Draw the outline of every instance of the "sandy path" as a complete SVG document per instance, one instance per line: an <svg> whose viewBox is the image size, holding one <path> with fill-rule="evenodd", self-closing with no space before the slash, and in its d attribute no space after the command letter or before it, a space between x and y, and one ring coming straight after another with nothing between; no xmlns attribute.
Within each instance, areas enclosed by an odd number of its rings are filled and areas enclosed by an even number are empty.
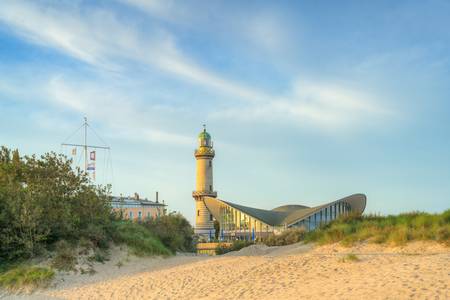
<svg viewBox="0 0 450 300"><path fill-rule="evenodd" d="M300 251L288 254L255 256L228 256L190 263L161 270L137 274L75 288L50 292L47 294L66 299L218 299L316 299L320 298L343 299L405 299L409 298L420 299L450 299L450 253L448 248L432 247L425 250L420 247L412 247L412 252L380 249L371 247L364 248L346 249L333 246L315 248L308 252ZM342 262L342 257L349 252L357 252L361 262Z"/></svg>

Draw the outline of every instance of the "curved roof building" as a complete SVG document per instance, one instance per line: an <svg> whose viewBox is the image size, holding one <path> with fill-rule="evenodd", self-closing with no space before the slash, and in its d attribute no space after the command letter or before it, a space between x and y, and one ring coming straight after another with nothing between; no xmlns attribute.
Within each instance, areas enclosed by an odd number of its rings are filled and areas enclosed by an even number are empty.
<svg viewBox="0 0 450 300"><path fill-rule="evenodd" d="M217 198L217 192L213 191L212 168L212 163L215 153L212 147L211 135L204 130L199 136L199 148L195 150L195 156L197 160L197 178L196 191L192 192L196 203L196 220L195 233L211 238L214 236L214 219L220 223L220 239L249 239L262 238L271 234L276 234L286 229L296 227L303 227L308 230L312 230L341 216L351 213L362 214L366 205L366 196L362 194L356 194L318 206L310 207L298 204L281 206L270 210L249 207L227 201Z"/></svg>

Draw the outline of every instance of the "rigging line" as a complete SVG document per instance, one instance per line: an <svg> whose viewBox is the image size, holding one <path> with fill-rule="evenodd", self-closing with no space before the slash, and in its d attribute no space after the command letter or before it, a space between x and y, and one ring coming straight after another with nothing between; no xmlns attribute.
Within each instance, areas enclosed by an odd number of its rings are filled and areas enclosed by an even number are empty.
<svg viewBox="0 0 450 300"><path fill-rule="evenodd" d="M91 131L95 134L100 141L104 143L104 145L109 146L108 143L105 142L96 132L88 123L87 125Z"/></svg>
<svg viewBox="0 0 450 300"><path fill-rule="evenodd" d="M82 125L77 129L67 138L62 142L64 143L71 138L82 128L83 128L84 124Z"/></svg>

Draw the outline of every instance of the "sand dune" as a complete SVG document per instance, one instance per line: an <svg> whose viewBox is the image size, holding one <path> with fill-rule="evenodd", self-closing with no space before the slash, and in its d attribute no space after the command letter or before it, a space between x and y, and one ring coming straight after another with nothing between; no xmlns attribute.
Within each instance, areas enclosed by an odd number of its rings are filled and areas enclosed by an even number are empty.
<svg viewBox="0 0 450 300"><path fill-rule="evenodd" d="M434 244L415 243L403 248L390 248L368 245L351 248L344 248L336 245L320 247L311 250L303 245L271 248L261 247L243 249L240 253L193 262L154 271L149 271L74 288L53 291L49 291L47 295L65 299L242 299L400 299L418 298L450 299L450 249ZM360 261L352 262L344 259L349 252L356 253Z"/></svg>

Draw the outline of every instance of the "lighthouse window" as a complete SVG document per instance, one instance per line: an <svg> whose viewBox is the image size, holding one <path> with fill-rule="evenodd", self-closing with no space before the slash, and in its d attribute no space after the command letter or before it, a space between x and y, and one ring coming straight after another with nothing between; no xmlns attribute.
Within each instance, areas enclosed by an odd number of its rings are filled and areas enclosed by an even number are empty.
<svg viewBox="0 0 450 300"><path fill-rule="evenodd" d="M212 191L212 185L209 186L210 191Z"/></svg>
<svg viewBox="0 0 450 300"><path fill-rule="evenodd" d="M210 221L214 220L213 219L213 215L211 213L210 215Z"/></svg>
<svg viewBox="0 0 450 300"><path fill-rule="evenodd" d="M200 216L200 210L197 210L197 216Z"/></svg>
<svg viewBox="0 0 450 300"><path fill-rule="evenodd" d="M212 167L212 161L209 161L209 167Z"/></svg>

